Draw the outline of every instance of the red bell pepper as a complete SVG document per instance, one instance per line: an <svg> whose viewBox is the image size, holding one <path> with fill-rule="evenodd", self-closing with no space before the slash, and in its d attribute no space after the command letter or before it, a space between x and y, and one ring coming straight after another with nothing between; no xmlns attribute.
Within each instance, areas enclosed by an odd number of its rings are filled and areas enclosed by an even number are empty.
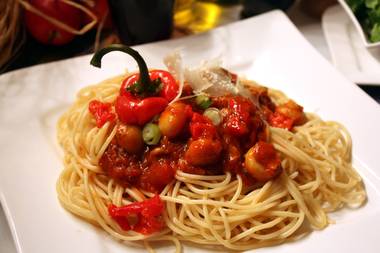
<svg viewBox="0 0 380 253"><path fill-rule="evenodd" d="M118 116L121 121L127 124L132 124L143 125L165 109L168 104L167 100L161 97L153 97L142 99L143 100L128 96L118 96L116 100L115 109Z"/></svg>
<svg viewBox="0 0 380 253"><path fill-rule="evenodd" d="M160 91L159 96L164 98L169 102L171 101L177 96L179 87L176 81L173 77L168 71L162 70L153 70L149 71L150 80L155 80L160 79L163 85L162 89ZM130 76L125 79L122 84L120 91L120 95L126 95L131 93L126 89L130 86L134 84L139 81L138 80L140 76L141 75L137 73Z"/></svg>
<svg viewBox="0 0 380 253"><path fill-rule="evenodd" d="M160 231L164 226L164 222L161 217L164 207L163 203L158 194L152 198L141 202L135 202L128 205L117 207L114 205L109 205L108 210L109 214L119 225L122 229L127 231L132 230L146 235L149 234ZM137 217L137 222L131 225L128 219L132 217Z"/></svg>
<svg viewBox="0 0 380 253"><path fill-rule="evenodd" d="M132 124L143 125L151 120L156 115L163 111L170 101L174 99L178 93L179 86L174 78L169 72L162 70L155 70L149 71L144 60L138 52L127 46L115 44L97 51L91 60L91 64L97 67L101 67L101 60L104 55L112 51L121 51L127 53L135 59L139 68L139 73L131 75L124 80L121 87L119 96L116 101L116 112L120 120L126 124Z"/></svg>

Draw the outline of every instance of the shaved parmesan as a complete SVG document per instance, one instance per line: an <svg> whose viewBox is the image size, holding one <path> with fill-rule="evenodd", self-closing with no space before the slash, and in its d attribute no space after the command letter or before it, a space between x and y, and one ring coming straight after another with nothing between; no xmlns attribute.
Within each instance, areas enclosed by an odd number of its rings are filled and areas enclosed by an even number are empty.
<svg viewBox="0 0 380 253"><path fill-rule="evenodd" d="M168 69L168 70L174 77L179 83L179 88L177 96L169 103L173 103L178 100L181 96L184 84L184 71L182 59L181 55L179 51L180 50L175 50L174 52L168 55L164 58L164 63Z"/></svg>
<svg viewBox="0 0 380 253"><path fill-rule="evenodd" d="M200 67L195 68L191 69L187 68L185 70L185 78L187 82L191 85L195 94L204 93L214 96L219 96L224 95L228 93L236 93L237 91L234 83L232 82L230 73L221 67L221 62L218 58L210 61L203 62Z"/></svg>
<svg viewBox="0 0 380 253"><path fill-rule="evenodd" d="M181 96L184 84L184 80L192 87L194 95L205 93L212 96L220 96L228 94L236 94L239 92L238 83L233 82L231 73L221 67L222 64L220 59L218 58L208 61L204 61L199 67L193 68L184 68L182 58L179 51L177 50L163 58L164 62L167 67L169 72L179 81L179 92L175 99L171 103L177 101Z"/></svg>
<svg viewBox="0 0 380 253"><path fill-rule="evenodd" d="M220 67L216 67L218 68L213 68L206 71L205 72L203 76L208 82L212 84L211 86L204 91L205 92L213 96L220 96L225 95L230 93L235 94L236 94L238 90L236 86L232 81L230 74L222 68Z"/></svg>
<svg viewBox="0 0 380 253"><path fill-rule="evenodd" d="M185 69L185 78L186 80L192 88L194 93L197 94L210 87L212 84L205 81L202 76L203 71L200 69Z"/></svg>

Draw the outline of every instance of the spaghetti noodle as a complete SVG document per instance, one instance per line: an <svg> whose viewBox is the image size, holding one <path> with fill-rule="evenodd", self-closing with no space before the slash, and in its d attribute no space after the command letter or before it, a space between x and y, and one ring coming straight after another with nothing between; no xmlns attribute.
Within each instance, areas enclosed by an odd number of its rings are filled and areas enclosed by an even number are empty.
<svg viewBox="0 0 380 253"><path fill-rule="evenodd" d="M109 205L122 206L152 198L154 194L137 186L121 184L107 175L99 165L99 161L116 135L117 129L115 122L107 121L102 127L98 128L93 116L88 109L90 101L96 100L114 104L125 76L119 76L85 88L78 93L75 103L58 121L58 140L64 151L64 169L57 182L58 197L64 208L87 221L102 228L114 238L139 246L143 245L152 252L150 241L171 241L175 244L177 253L181 251L181 242L185 241L206 246L212 245L240 251L278 244L285 241L297 239L312 229L323 229L331 222L326 214L347 206L360 206L366 201L366 195L361 178L351 165L351 138L346 129L339 123L322 120L314 114L307 114L305 123L294 127L291 131L282 128L270 127L270 141L280 155L282 171L279 176L265 182L256 182L246 185L244 176L227 171L221 174L202 175L176 170L175 179L165 186L159 195L164 204L163 219L166 227L155 233L145 235L132 230L126 231L109 215ZM269 96L276 106L288 100L281 92L269 89Z"/></svg>

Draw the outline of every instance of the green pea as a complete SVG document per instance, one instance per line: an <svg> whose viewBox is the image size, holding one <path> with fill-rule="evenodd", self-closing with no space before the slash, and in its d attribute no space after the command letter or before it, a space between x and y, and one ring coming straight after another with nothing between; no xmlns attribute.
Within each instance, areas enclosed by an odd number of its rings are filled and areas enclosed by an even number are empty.
<svg viewBox="0 0 380 253"><path fill-rule="evenodd" d="M159 128L157 124L151 123L149 123L145 125L142 132L144 142L149 145L155 145L159 142L161 137L161 133Z"/></svg>
<svg viewBox="0 0 380 253"><path fill-rule="evenodd" d="M198 95L195 100L196 104L202 109L204 110L208 108L212 103L211 99L207 95L201 94L203 95Z"/></svg>

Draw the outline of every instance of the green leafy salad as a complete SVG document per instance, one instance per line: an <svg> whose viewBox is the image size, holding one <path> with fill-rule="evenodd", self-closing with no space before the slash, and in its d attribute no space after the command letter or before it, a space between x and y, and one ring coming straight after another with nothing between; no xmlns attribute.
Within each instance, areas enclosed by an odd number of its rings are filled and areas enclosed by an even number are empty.
<svg viewBox="0 0 380 253"><path fill-rule="evenodd" d="M371 42L376 42L380 41L380 0L345 0L351 8L357 18L361 24L368 37Z"/></svg>

